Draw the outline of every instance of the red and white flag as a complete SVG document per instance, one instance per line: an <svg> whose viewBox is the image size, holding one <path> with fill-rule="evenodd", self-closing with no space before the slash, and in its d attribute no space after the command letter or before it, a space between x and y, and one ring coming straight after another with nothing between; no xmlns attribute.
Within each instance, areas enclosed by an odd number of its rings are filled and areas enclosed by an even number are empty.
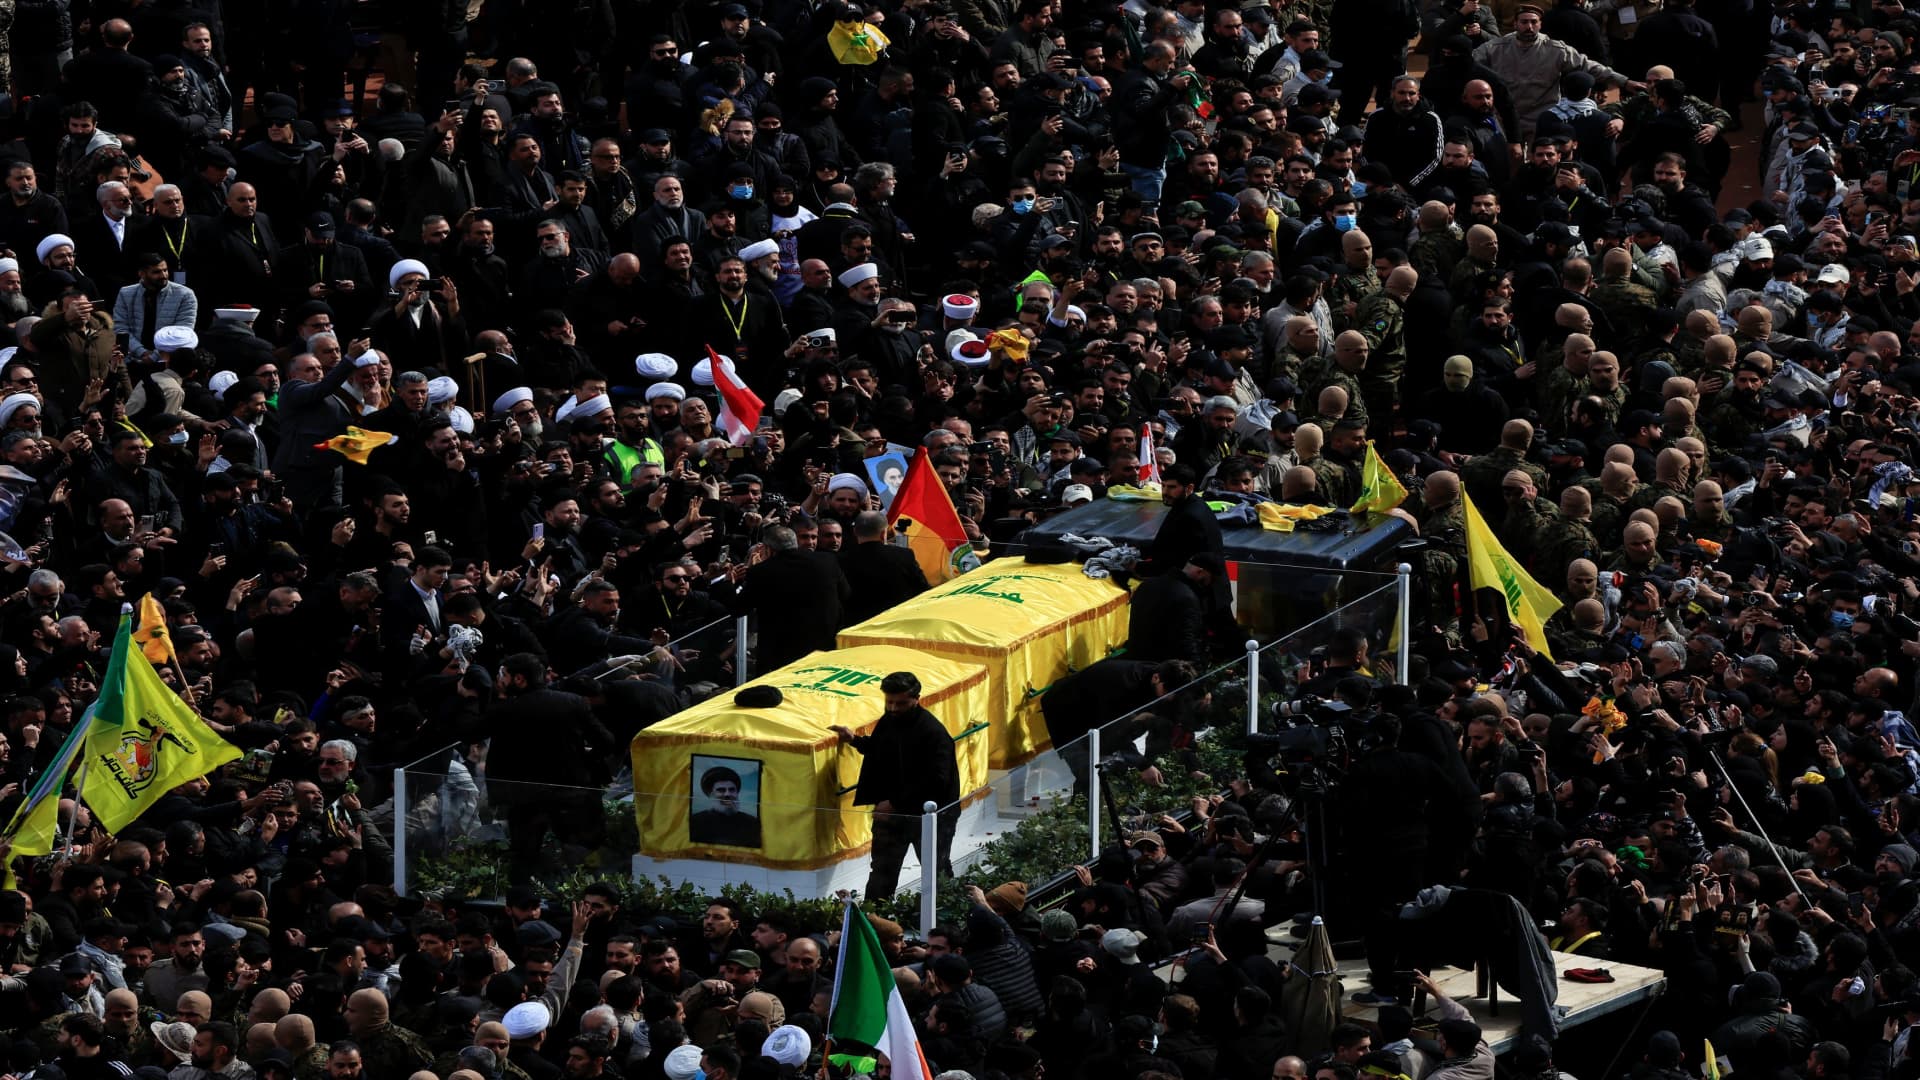
<svg viewBox="0 0 1920 1080"><path fill-rule="evenodd" d="M728 365L711 347L707 346L714 387L720 395L721 401L719 420L733 445L740 446L750 442L758 428L764 404L734 373Z"/></svg>
<svg viewBox="0 0 1920 1080"><path fill-rule="evenodd" d="M1152 438L1150 425L1143 425L1140 432L1138 449L1139 463L1139 484L1160 483L1160 471Z"/></svg>

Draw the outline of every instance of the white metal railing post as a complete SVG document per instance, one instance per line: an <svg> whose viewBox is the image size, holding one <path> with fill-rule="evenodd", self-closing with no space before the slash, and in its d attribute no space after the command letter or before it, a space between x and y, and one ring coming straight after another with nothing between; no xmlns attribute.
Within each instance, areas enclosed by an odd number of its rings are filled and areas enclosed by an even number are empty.
<svg viewBox="0 0 1920 1080"><path fill-rule="evenodd" d="M930 799L923 804L920 845L921 875L920 929L923 941L935 927L937 906L936 902L937 876L939 863L938 842L938 806Z"/></svg>
<svg viewBox="0 0 1920 1080"><path fill-rule="evenodd" d="M735 620L735 650L736 687L744 684L749 678L748 646L749 626L749 615L744 613L737 616Z"/></svg>
<svg viewBox="0 0 1920 1080"><path fill-rule="evenodd" d="M406 767L395 767L392 787L393 829L391 844L394 868L394 888L397 895L404 897L408 892L408 880L407 825L409 814Z"/></svg>
<svg viewBox="0 0 1920 1080"><path fill-rule="evenodd" d="M1397 566L1397 626L1398 636L1396 662L1396 681L1403 686L1410 682L1411 605L1411 581L1412 567L1405 562Z"/></svg>
<svg viewBox="0 0 1920 1080"><path fill-rule="evenodd" d="M1101 850L1101 800L1102 788L1100 772L1101 748L1101 733L1099 727L1094 727L1088 733L1086 750L1089 756L1087 764L1087 783L1089 818L1089 861L1097 860Z"/></svg>
<svg viewBox="0 0 1920 1080"><path fill-rule="evenodd" d="M1250 639L1245 643L1247 658L1247 734L1251 735L1257 733L1258 728L1260 696L1259 655L1260 646L1258 641Z"/></svg>

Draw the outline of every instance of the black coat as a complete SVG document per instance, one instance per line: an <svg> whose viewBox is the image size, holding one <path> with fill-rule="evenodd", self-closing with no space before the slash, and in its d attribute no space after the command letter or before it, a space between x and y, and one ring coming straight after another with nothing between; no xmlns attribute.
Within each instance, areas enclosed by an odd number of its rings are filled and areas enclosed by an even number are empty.
<svg viewBox="0 0 1920 1080"><path fill-rule="evenodd" d="M585 698L542 687L493 704L486 712L483 724L491 740L489 779L503 781L494 792L503 801L527 801L550 797L529 784L591 786L604 780L605 757L613 741L594 715Z"/></svg>
<svg viewBox="0 0 1920 1080"><path fill-rule="evenodd" d="M1204 552L1223 553L1223 537L1217 520L1203 499L1195 494L1182 498L1168 509L1136 573L1143 577L1179 571L1194 555Z"/></svg>
<svg viewBox="0 0 1920 1080"><path fill-rule="evenodd" d="M781 552L750 569L735 599L735 610L759 612L759 644L753 670L771 671L801 658L814 650L833 650L838 629L844 624L843 611L852 594L847 579L831 556L814 559L813 553L797 550Z"/></svg>
<svg viewBox="0 0 1920 1080"><path fill-rule="evenodd" d="M844 612L847 625L858 624L925 591L930 587L921 568L911 551L883 542L861 542L844 548L838 559L852 591Z"/></svg>
<svg viewBox="0 0 1920 1080"><path fill-rule="evenodd" d="M1207 654L1204 627L1206 601L1190 578L1183 572L1171 571L1141 582L1130 601L1129 628L1126 657L1137 661L1202 660Z"/></svg>
<svg viewBox="0 0 1920 1080"><path fill-rule="evenodd" d="M853 802L861 807L888 801L894 813L921 813L925 802L932 801L943 808L959 799L959 775L954 740L939 720L923 707L906 714L883 714L870 735L854 736L849 743L864 756Z"/></svg>
<svg viewBox="0 0 1920 1080"><path fill-rule="evenodd" d="M1101 660L1080 671L1055 681L1041 696L1041 709L1053 746L1063 747L1085 735L1094 725L1126 714L1156 698L1151 679L1158 662L1133 659L1130 650L1127 657Z"/></svg>

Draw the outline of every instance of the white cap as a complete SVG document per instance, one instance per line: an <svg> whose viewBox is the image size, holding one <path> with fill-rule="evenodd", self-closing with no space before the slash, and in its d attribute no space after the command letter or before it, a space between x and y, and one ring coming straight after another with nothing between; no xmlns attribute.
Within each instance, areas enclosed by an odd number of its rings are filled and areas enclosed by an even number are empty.
<svg viewBox="0 0 1920 1080"><path fill-rule="evenodd" d="M75 242L68 236L60 233L51 233L39 242L35 250L37 259L43 263L51 252L62 246L73 247Z"/></svg>
<svg viewBox="0 0 1920 1080"><path fill-rule="evenodd" d="M1091 502L1094 496L1090 487L1084 484L1069 484L1062 490L1062 501L1064 505L1071 506L1086 502Z"/></svg>
<svg viewBox="0 0 1920 1080"><path fill-rule="evenodd" d="M523 402L531 402L533 398L533 392L529 387L522 386L509 389L496 397L492 402L491 411L503 414L508 412L516 405Z"/></svg>
<svg viewBox="0 0 1920 1080"><path fill-rule="evenodd" d="M858 491L863 498L867 497L868 491L866 482L857 475L850 473L839 473L833 475L829 481L828 488L829 494L845 489L853 489Z"/></svg>
<svg viewBox="0 0 1920 1080"><path fill-rule="evenodd" d="M949 348L949 355L952 360L969 368L978 368L985 367L989 364L991 357L990 349L983 340L968 335L965 339L953 342Z"/></svg>
<svg viewBox="0 0 1920 1080"><path fill-rule="evenodd" d="M214 395L222 395L226 390L237 382L239 377L236 373L229 371L218 371L208 379L208 388Z"/></svg>
<svg viewBox="0 0 1920 1080"><path fill-rule="evenodd" d="M739 252L739 256L744 262L751 263L768 256L778 254L780 249L778 243L771 239L764 239L745 247Z"/></svg>
<svg viewBox="0 0 1920 1080"><path fill-rule="evenodd" d="M1836 263L1825 265L1816 276L1816 281L1821 284L1846 284L1850 279L1850 274L1846 267Z"/></svg>
<svg viewBox="0 0 1920 1080"><path fill-rule="evenodd" d="M28 393L15 393L0 400L0 427L4 426L10 419L13 413L23 406L32 405L37 409L41 407L40 398Z"/></svg>
<svg viewBox="0 0 1920 1080"><path fill-rule="evenodd" d="M157 350L169 352L182 349L197 348L199 342L196 334L190 326L163 326L154 333L154 346Z"/></svg>
<svg viewBox="0 0 1920 1080"><path fill-rule="evenodd" d="M776 397L773 404L772 415L777 418L781 416L796 402L804 396L802 391L797 388L790 387L781 391Z"/></svg>
<svg viewBox="0 0 1920 1080"><path fill-rule="evenodd" d="M18 260L13 258L0 258L0 275L10 271L17 272L21 269Z"/></svg>
<svg viewBox="0 0 1920 1080"><path fill-rule="evenodd" d="M704 1054L700 1047L693 1045L684 1045L676 1048L668 1053L663 1064L664 1073L668 1080L691 1080L700 1073L700 1064Z"/></svg>
<svg viewBox="0 0 1920 1080"><path fill-rule="evenodd" d="M674 358L663 353L653 352L641 354L635 358L634 365L637 374L643 378L656 379L670 379L676 374L678 365Z"/></svg>
<svg viewBox="0 0 1920 1080"><path fill-rule="evenodd" d="M460 406L455 406L450 409L448 414L454 430L463 434L472 434L475 428L473 416L468 410Z"/></svg>
<svg viewBox="0 0 1920 1080"><path fill-rule="evenodd" d="M381 363L382 359L378 352L372 349L368 349L353 360L355 368L363 368L375 366Z"/></svg>
<svg viewBox="0 0 1920 1080"><path fill-rule="evenodd" d="M942 298L942 309L946 317L956 319L970 319L978 313L978 301L971 296L964 294L948 294Z"/></svg>
<svg viewBox="0 0 1920 1080"><path fill-rule="evenodd" d="M551 1023L551 1015L546 1005L537 1001L525 1001L507 1011L502 1020L510 1039L524 1039L537 1035L547 1030Z"/></svg>
<svg viewBox="0 0 1920 1080"><path fill-rule="evenodd" d="M1774 257L1771 243L1766 239L1759 237L1751 237L1736 246L1741 258L1749 261L1770 260Z"/></svg>
<svg viewBox="0 0 1920 1080"><path fill-rule="evenodd" d="M686 390L675 382L661 382L648 387L645 393L645 398L649 403L663 399L669 399L675 401L683 401L687 395Z"/></svg>
<svg viewBox="0 0 1920 1080"><path fill-rule="evenodd" d="M711 358L698 361L694 366L691 373L691 379L694 384L704 386L710 386L714 385L711 363ZM737 366L731 358L721 355L720 359L726 372L737 380L738 375Z"/></svg>
<svg viewBox="0 0 1920 1080"><path fill-rule="evenodd" d="M554 414L555 424L568 420L579 405L576 396L571 395L556 408Z"/></svg>
<svg viewBox="0 0 1920 1080"><path fill-rule="evenodd" d="M762 1044L761 1053L782 1065L797 1067L804 1065L810 1055L812 1045L810 1035L803 1029L793 1025L784 1025L775 1029Z"/></svg>
<svg viewBox="0 0 1920 1080"><path fill-rule="evenodd" d="M214 312L216 318L229 321L242 323L251 326L260 315L260 309L249 307L228 307L224 308L216 308Z"/></svg>
<svg viewBox="0 0 1920 1080"><path fill-rule="evenodd" d="M458 393L458 387L456 382L448 376L438 376L429 381L428 386L429 403L439 404L454 400Z"/></svg>
<svg viewBox="0 0 1920 1080"><path fill-rule="evenodd" d="M408 274L416 273L427 277L431 276L429 268L421 260L411 259L402 259L394 264L389 273L389 288L397 288L400 279Z"/></svg>
<svg viewBox="0 0 1920 1080"><path fill-rule="evenodd" d="M808 332L804 337L823 337L829 341L837 341L837 333L835 329L831 327L825 327Z"/></svg>
<svg viewBox="0 0 1920 1080"><path fill-rule="evenodd" d="M866 281L877 277L879 273L877 265L871 262L866 262L852 267L840 274L838 278L839 283L842 287L851 288Z"/></svg>

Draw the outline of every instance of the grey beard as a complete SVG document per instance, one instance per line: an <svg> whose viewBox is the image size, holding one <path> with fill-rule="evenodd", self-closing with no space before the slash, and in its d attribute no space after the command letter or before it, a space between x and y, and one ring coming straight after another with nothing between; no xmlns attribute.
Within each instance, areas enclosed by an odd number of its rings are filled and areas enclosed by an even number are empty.
<svg viewBox="0 0 1920 1080"><path fill-rule="evenodd" d="M31 307L23 292L0 293L0 313L17 318L31 313Z"/></svg>
<svg viewBox="0 0 1920 1080"><path fill-rule="evenodd" d="M540 439L543 432L543 422L537 417L523 425L523 440L530 441L537 443Z"/></svg>

